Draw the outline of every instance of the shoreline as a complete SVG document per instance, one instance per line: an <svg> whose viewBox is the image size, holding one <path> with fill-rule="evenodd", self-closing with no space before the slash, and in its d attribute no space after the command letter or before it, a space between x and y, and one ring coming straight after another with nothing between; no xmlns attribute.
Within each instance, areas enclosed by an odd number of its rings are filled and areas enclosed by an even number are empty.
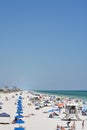
<svg viewBox="0 0 87 130"><path fill-rule="evenodd" d="M54 96L58 96L62 98L70 98L74 99L72 98L76 99L74 98L82 100L86 102L87 102L87 96L80 96L76 95L78 96L74 95L72 95L68 94L70 95L64 94L54 93L55 92L53 91L57 91L55 90L37 90L33 91L36 92L40 94L44 94L48 95L52 96L50 95ZM58 92L66 91L70 92L69 91L71 92L72 90L57 90ZM73 90L74 93L74 91L80 92L78 91L83 92L87 92L87 89L86 91L84 90L80 91L82 90ZM52 93L48 93L50 92L48 91L54 92Z"/></svg>

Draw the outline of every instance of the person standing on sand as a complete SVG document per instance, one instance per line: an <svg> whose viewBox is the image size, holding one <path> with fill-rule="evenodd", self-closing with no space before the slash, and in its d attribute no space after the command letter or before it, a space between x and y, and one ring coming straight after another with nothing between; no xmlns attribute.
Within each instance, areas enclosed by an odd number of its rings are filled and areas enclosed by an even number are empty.
<svg viewBox="0 0 87 130"><path fill-rule="evenodd" d="M82 122L82 130L84 127L84 119Z"/></svg>

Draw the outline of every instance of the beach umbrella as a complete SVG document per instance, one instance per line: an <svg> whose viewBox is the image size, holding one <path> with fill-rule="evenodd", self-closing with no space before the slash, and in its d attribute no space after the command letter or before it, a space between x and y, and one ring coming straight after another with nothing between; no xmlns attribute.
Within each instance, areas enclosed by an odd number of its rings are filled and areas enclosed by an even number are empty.
<svg viewBox="0 0 87 130"><path fill-rule="evenodd" d="M50 112L57 112L55 111L60 112L60 109L56 108L58 109L52 109L47 111Z"/></svg>
<svg viewBox="0 0 87 130"><path fill-rule="evenodd" d="M25 117L21 115L17 115L14 117L19 119Z"/></svg>
<svg viewBox="0 0 87 130"><path fill-rule="evenodd" d="M20 124L24 124L25 122L21 119L19 119L14 123L19 124L20 127Z"/></svg>
<svg viewBox="0 0 87 130"><path fill-rule="evenodd" d="M1 117L10 117L10 115L4 112L5 113L1 113L0 116Z"/></svg>
<svg viewBox="0 0 87 130"><path fill-rule="evenodd" d="M17 109L22 110L23 110L21 106L17 106Z"/></svg>
<svg viewBox="0 0 87 130"><path fill-rule="evenodd" d="M24 110L20 107L16 109L18 110L16 111L22 111Z"/></svg>
<svg viewBox="0 0 87 130"><path fill-rule="evenodd" d="M22 100L18 100L17 103L22 103Z"/></svg>
<svg viewBox="0 0 87 130"><path fill-rule="evenodd" d="M18 105L22 105L22 102L17 102Z"/></svg>
<svg viewBox="0 0 87 130"><path fill-rule="evenodd" d="M18 102L17 107L22 107L22 102L21 104L19 103Z"/></svg>
<svg viewBox="0 0 87 130"><path fill-rule="evenodd" d="M18 106L22 106L22 102L18 102L17 104Z"/></svg>
<svg viewBox="0 0 87 130"><path fill-rule="evenodd" d="M52 109L50 110L47 111L49 112L54 112L54 110Z"/></svg>
<svg viewBox="0 0 87 130"><path fill-rule="evenodd" d="M58 109L54 109L54 111L60 112L60 109L56 108Z"/></svg>
<svg viewBox="0 0 87 130"><path fill-rule="evenodd" d="M19 98L18 101L22 101L23 100Z"/></svg>
<svg viewBox="0 0 87 130"><path fill-rule="evenodd" d="M26 122L21 119L18 119L16 122L16 123L21 124L25 123Z"/></svg>
<svg viewBox="0 0 87 130"><path fill-rule="evenodd" d="M23 98L18 98L19 101L23 100L21 99Z"/></svg>
<svg viewBox="0 0 87 130"><path fill-rule="evenodd" d="M22 108L22 104L19 104L16 106Z"/></svg>
<svg viewBox="0 0 87 130"><path fill-rule="evenodd" d="M21 108L17 108L17 111L23 111L23 109Z"/></svg>
<svg viewBox="0 0 87 130"><path fill-rule="evenodd" d="M20 105L18 102L17 107L22 107L22 102Z"/></svg>
<svg viewBox="0 0 87 130"><path fill-rule="evenodd" d="M20 101L18 101L17 104L20 105L23 103Z"/></svg>
<svg viewBox="0 0 87 130"><path fill-rule="evenodd" d="M23 101L21 100L23 99L18 99L19 102Z"/></svg>
<svg viewBox="0 0 87 130"><path fill-rule="evenodd" d="M23 111L23 110L20 106L19 108L18 106L17 111Z"/></svg>
<svg viewBox="0 0 87 130"><path fill-rule="evenodd" d="M18 101L22 101L23 100L19 98Z"/></svg>
<svg viewBox="0 0 87 130"><path fill-rule="evenodd" d="M0 123L7 123L8 122L9 124L10 120L10 115L4 112L5 113L1 113L0 116ZM4 118L8 118L7 119L5 122ZM8 120L8 121L7 122L7 120Z"/></svg>
<svg viewBox="0 0 87 130"><path fill-rule="evenodd" d="M60 113L60 108L57 106L53 106L53 110L55 111L59 111Z"/></svg>
<svg viewBox="0 0 87 130"><path fill-rule="evenodd" d="M19 115L23 113L22 111L17 111L16 114L20 114Z"/></svg>
<svg viewBox="0 0 87 130"><path fill-rule="evenodd" d="M59 103L56 105L60 108L64 107L64 103Z"/></svg>
<svg viewBox="0 0 87 130"><path fill-rule="evenodd" d="M22 100L18 99L17 103L18 101L18 103L22 103Z"/></svg>
<svg viewBox="0 0 87 130"><path fill-rule="evenodd" d="M22 96L19 96L19 99L22 99Z"/></svg>
<svg viewBox="0 0 87 130"><path fill-rule="evenodd" d="M20 127L18 127L13 130L24 130L24 128Z"/></svg>
<svg viewBox="0 0 87 130"><path fill-rule="evenodd" d="M22 103L18 103L17 105L18 107L22 107Z"/></svg>

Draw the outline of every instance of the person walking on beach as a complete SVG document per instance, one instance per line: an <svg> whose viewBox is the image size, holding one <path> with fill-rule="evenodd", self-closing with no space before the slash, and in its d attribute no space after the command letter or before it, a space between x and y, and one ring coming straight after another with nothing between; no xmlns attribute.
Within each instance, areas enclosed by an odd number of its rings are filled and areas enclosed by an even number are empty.
<svg viewBox="0 0 87 130"><path fill-rule="evenodd" d="M82 130L84 127L84 119L82 122Z"/></svg>

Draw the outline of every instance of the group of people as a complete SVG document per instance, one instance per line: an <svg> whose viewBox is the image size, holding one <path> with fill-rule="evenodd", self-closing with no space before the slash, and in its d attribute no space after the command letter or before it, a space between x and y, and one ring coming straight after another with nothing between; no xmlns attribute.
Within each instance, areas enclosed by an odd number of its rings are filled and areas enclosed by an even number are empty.
<svg viewBox="0 0 87 130"><path fill-rule="evenodd" d="M67 128L69 128L69 130L76 130L75 120L74 122L73 120L73 123L70 127L69 123L70 125L71 121L68 121L67 124ZM56 130L65 130L65 127L61 126L61 128L58 124ZM82 122L82 129L84 129L84 119Z"/></svg>

